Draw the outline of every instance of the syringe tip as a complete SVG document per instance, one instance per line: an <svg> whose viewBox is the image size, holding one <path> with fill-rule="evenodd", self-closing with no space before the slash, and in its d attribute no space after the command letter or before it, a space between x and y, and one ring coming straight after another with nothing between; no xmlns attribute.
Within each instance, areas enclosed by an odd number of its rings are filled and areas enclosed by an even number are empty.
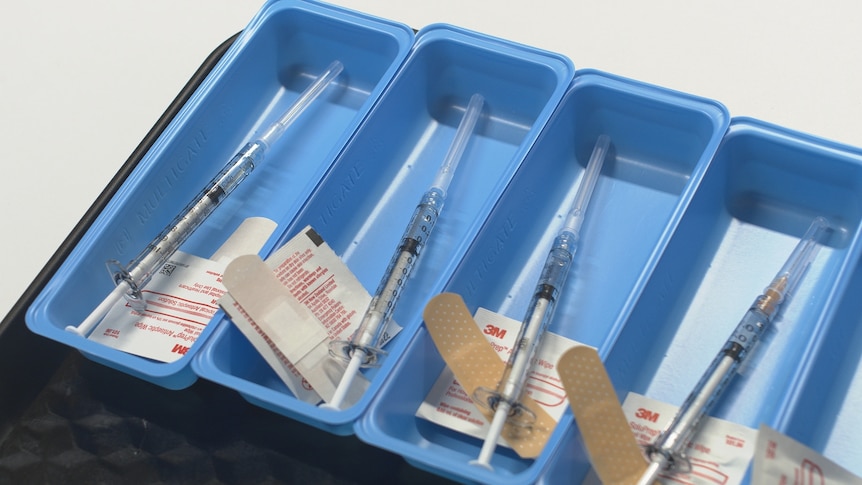
<svg viewBox="0 0 862 485"><path fill-rule="evenodd" d="M809 266L816 256L824 238L824 234L830 230L830 225L826 218L818 215L812 222L777 275L772 286L782 278L784 278L784 284L781 290L784 295L793 291L797 283L799 282Z"/></svg>
<svg viewBox="0 0 862 485"><path fill-rule="evenodd" d="M818 252L824 233L830 229L829 223L825 217L816 216L782 267L756 303L757 307L768 315L773 315L777 310L779 306L800 281Z"/></svg>
<svg viewBox="0 0 862 485"><path fill-rule="evenodd" d="M438 188L445 194L452 179L453 174L458 165L480 116L484 105L484 97L477 93L472 95L465 110L465 112L457 129L452 142L436 177L431 186Z"/></svg>
<svg viewBox="0 0 862 485"><path fill-rule="evenodd" d="M592 195L604 162L610 147L610 137L603 134L598 137L595 144L589 161L584 172L583 178L569 212L564 223L563 231L570 232L574 234L578 234L584 220L586 208Z"/></svg>
<svg viewBox="0 0 862 485"><path fill-rule="evenodd" d="M339 61L335 59L322 74L317 77L315 81L304 90L293 104L284 112L280 118L267 128L263 135L258 139L267 147L271 146L281 135L298 117L324 90L343 70L343 64Z"/></svg>

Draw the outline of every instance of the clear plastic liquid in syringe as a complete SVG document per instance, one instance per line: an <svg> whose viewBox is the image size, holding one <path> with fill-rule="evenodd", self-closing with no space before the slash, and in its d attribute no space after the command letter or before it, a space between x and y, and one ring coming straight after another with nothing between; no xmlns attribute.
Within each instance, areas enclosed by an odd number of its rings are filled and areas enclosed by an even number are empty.
<svg viewBox="0 0 862 485"><path fill-rule="evenodd" d="M256 163L260 163L263 159L265 147L261 142L257 141L246 145L222 171L214 177L209 186L205 189L157 236L149 243L139 255L124 267L116 260L107 261L108 267L116 284L127 283L131 291L127 296L131 303L143 304L141 290L154 275L225 198L252 172Z"/></svg>
<svg viewBox="0 0 862 485"><path fill-rule="evenodd" d="M443 191L433 186L425 194L417 207L394 255L353 339L349 342L333 341L331 354L348 362L356 352L363 352L363 367L376 365L381 350L378 346L384 340L383 333L416 263L437 221L445 199Z"/></svg>

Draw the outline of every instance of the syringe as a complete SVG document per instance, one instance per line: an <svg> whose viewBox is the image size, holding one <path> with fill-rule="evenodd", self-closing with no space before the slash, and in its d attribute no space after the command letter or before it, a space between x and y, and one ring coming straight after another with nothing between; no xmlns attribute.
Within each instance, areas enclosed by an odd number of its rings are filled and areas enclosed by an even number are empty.
<svg viewBox="0 0 862 485"><path fill-rule="evenodd" d="M480 387L474 392L473 402L494 412L489 430L477 459L470 462L492 470L490 462L500 436L507 421L517 426L529 429L536 418L536 414L521 403L528 372L541 343L542 338L551 321L559 293L564 284L580 239L580 232L588 205L610 146L610 137L601 134L598 138L572 205L562 228L556 237L546 259L541 275L521 326L512 351L496 390Z"/></svg>
<svg viewBox="0 0 862 485"><path fill-rule="evenodd" d="M333 341L330 345L330 354L347 362L347 367L337 387L332 399L320 407L339 410L361 366L372 367L377 365L380 355L384 353L379 347L384 329L391 318L393 311L414 266L435 225L446 198L447 191L455 171L481 113L485 98L475 93L470 100L447 153L432 185L424 194L414 213L369 305L358 328L349 341Z"/></svg>
<svg viewBox="0 0 862 485"><path fill-rule="evenodd" d="M262 163L266 151L342 71L343 67L340 61L334 61L298 98L278 120L266 129L263 135L245 145L212 180L208 186L157 236L149 243L137 257L124 266L117 260L108 260L107 265L116 287L78 326L67 326L66 330L86 338L115 303L125 296L134 308L142 309L146 306L142 291L152 277L215 209L249 174L257 164Z"/></svg>
<svg viewBox="0 0 862 485"><path fill-rule="evenodd" d="M820 239L830 226L824 217L816 217L783 266L763 293L757 297L732 334L687 398L671 423L645 451L651 463L638 482L639 485L652 485L661 473L673 472L688 468L688 461L685 455L685 450L690 440L697 432L702 419L717 401L744 361L749 355L779 310L781 305L803 277L818 251Z"/></svg>

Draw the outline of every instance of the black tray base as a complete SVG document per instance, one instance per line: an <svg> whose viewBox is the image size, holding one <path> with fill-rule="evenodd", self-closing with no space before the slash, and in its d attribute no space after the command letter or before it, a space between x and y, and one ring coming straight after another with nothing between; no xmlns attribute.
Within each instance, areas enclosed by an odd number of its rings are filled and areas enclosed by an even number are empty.
<svg viewBox="0 0 862 485"><path fill-rule="evenodd" d="M93 362L72 349L29 332L24 321L25 312L122 183L235 39L235 35L216 48L199 68L9 312L0 323L0 484L264 484L297 483L333 484L446 483L445 479L412 467L398 456L363 443L355 437L339 437L249 404L234 391L203 380L182 391L167 390Z"/></svg>
<svg viewBox="0 0 862 485"><path fill-rule="evenodd" d="M250 405L235 392L203 380L182 391L167 390L88 360L76 352L69 352L47 384L30 403L23 415L8 431L0 446L0 483L31 483L214 484L326 483L330 484L441 483L442 479L413 468L397 456L362 443L357 438L336 436Z"/></svg>

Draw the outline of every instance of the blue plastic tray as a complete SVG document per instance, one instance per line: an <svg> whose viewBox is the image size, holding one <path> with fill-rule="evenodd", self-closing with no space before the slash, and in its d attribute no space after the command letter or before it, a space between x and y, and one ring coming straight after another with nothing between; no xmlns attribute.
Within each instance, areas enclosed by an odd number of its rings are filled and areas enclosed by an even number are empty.
<svg viewBox="0 0 862 485"><path fill-rule="evenodd" d="M796 398L817 407L823 397L823 386L834 379L826 373L808 378L822 392L799 394L815 350L827 329L836 301L846 286L857 257L862 203L857 193L862 181L862 156L859 151L754 120L734 119L720 148L660 262L605 362L620 399L630 391L680 406L754 300L777 273L815 216L827 217L835 229L793 295L789 297L742 372L728 388L710 415L757 429L761 422L780 429ZM578 438L572 433L547 478L549 483L584 475L588 467ZM811 427L814 413L805 412L794 431ZM830 396L841 397L842 388L830 389ZM847 321L840 328L847 332Z"/></svg>
<svg viewBox="0 0 862 485"><path fill-rule="evenodd" d="M376 100L410 49L414 32L405 26L330 7L295 1L273 1L263 7L121 187L29 309L26 322L32 331L81 350L90 358L165 387L182 388L197 379L189 365L213 329L209 326L183 358L169 364L152 361L99 345L63 330L69 324L77 325L111 290L111 280L105 269L105 260L130 261L198 193L256 131L270 124L327 65L337 58L346 66L337 86L312 105L311 112L300 118L270 150L264 163L213 214L180 249L201 256L209 256L247 216L266 216L282 224L289 223Z"/></svg>
<svg viewBox="0 0 862 485"><path fill-rule="evenodd" d="M332 433L355 434L366 443L400 455L417 467L457 481L495 483L579 483L590 467L571 413L566 413L540 457L525 461L506 448L496 450L493 473L467 464L478 455L481 442L414 416L444 365L420 318L427 300L443 290L460 293L473 311L481 306L521 320L551 241L576 189L597 135L610 134L617 154L599 180L572 271L550 330L598 348L621 399L630 391L680 405L747 308L775 274L813 217L825 215L837 229L743 373L711 414L746 425L770 424L862 476L859 442L862 395L862 303L855 296L862 288L860 225L862 218L862 151L754 120L730 117L720 103L592 70L577 71L566 57L447 25L431 25L416 35L409 27L315 1L269 0L249 24L139 162L123 169L111 188L121 185L86 232L43 288L25 314L31 331L76 349L94 361L173 390L189 386L199 376L236 391L253 404ZM329 242L369 291L374 291L419 197L431 182L472 93L485 95L486 109L457 173L439 223L394 316L406 328L392 343L381 368L368 372L372 388L358 404L340 412L298 402L221 311L184 357L168 365L113 350L62 330L81 321L112 288L103 263L108 259L131 260L251 137L266 126L335 58L346 65L338 84L290 129L246 182L221 206L181 249L200 256L210 255L245 217L264 216L279 221L279 232L261 252L265 256L309 223Z"/></svg>
<svg viewBox="0 0 862 485"><path fill-rule="evenodd" d="M599 348L606 356L699 184L730 120L725 108L718 103L594 71L578 71L571 88L445 289L461 295L472 312L481 306L518 320L523 318L548 249L572 201L597 137L602 134L610 135L617 156L603 167L583 229L581 243L551 326L551 331ZM412 464L459 481L502 484L535 482L547 466L572 418L567 412L544 451L536 460L522 460L510 449L498 448L492 461L494 472L467 463L478 456L481 441L417 418L414 414L445 366L423 324L408 347L401 361L357 427L357 435L364 441L403 455Z"/></svg>
<svg viewBox="0 0 862 485"><path fill-rule="evenodd" d="M343 259L369 292L373 293L423 192L430 186L448 148L471 95L481 93L486 105L451 185L440 218L393 316L404 329L389 345L381 367L368 373L370 387L358 404L341 411L322 409L296 399L230 321L225 321L195 364L196 371L203 377L233 388L263 407L335 433L348 434L399 359L421 320L421 312L428 299L440 291L562 96L574 75L571 63L563 57L445 25L436 25L420 30L410 57L320 186L278 243L282 244L309 223Z"/></svg>
<svg viewBox="0 0 862 485"><path fill-rule="evenodd" d="M815 141L820 149L839 161L828 161L831 165L847 167L841 171L831 168L836 188L821 196L827 200L834 197L834 203L844 206L843 217L847 218L845 239L852 239L850 253L846 257L848 264L842 268L842 274L852 268L852 276L840 300L836 303L831 294L821 319L829 324L825 332L819 329L807 335L802 334L797 337L802 341L810 340L809 347L816 350L809 366L807 359L799 372L803 377L802 384L794 386L788 400L787 411L774 420L774 427L820 452L858 476L862 476L862 449L859 445L859 437L862 432L862 371L859 366L862 355L862 301L859 297L862 286L862 266L859 262L860 246L858 229L853 233L854 222L858 226L862 204L859 197L859 165L862 161L862 149ZM814 163L825 163L819 159Z"/></svg>

